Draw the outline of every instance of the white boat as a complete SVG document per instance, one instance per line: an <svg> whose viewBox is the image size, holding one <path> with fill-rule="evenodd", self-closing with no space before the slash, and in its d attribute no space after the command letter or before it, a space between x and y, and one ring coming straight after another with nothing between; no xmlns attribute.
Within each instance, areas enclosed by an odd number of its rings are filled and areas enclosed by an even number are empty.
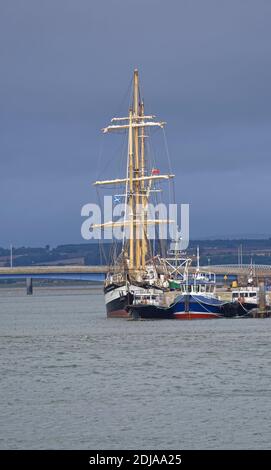
<svg viewBox="0 0 271 470"><path fill-rule="evenodd" d="M232 302L238 302L242 305L243 305L246 310L251 310L252 308L256 308L259 304L259 293L260 295L259 287L252 286L248 286L246 287L233 290L232 291L232 299L231 297ZM266 294L266 305L270 305L268 293Z"/></svg>

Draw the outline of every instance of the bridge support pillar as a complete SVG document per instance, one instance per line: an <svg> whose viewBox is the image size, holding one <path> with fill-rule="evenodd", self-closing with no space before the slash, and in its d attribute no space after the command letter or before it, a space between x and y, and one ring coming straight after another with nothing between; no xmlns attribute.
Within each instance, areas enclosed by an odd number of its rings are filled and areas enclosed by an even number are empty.
<svg viewBox="0 0 271 470"><path fill-rule="evenodd" d="M26 278L26 287L27 295L32 295L33 293L33 282L32 278Z"/></svg>

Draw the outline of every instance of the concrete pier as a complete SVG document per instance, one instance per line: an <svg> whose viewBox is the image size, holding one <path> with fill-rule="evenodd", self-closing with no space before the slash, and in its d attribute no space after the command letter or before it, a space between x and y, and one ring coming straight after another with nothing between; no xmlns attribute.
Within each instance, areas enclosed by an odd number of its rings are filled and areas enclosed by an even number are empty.
<svg viewBox="0 0 271 470"><path fill-rule="evenodd" d="M32 295L33 293L33 282L32 278L28 277L26 279L26 287L27 295Z"/></svg>
<svg viewBox="0 0 271 470"><path fill-rule="evenodd" d="M265 285L264 281L260 280L258 284L259 286L259 311L263 313L265 312L266 308L266 296Z"/></svg>

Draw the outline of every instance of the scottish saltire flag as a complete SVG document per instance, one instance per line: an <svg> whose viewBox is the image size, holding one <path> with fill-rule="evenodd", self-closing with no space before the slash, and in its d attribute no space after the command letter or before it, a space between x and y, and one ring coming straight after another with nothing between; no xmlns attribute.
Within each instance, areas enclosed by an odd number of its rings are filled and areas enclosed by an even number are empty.
<svg viewBox="0 0 271 470"><path fill-rule="evenodd" d="M115 195L113 198L113 201L116 205L116 203L120 203L121 201L120 196Z"/></svg>

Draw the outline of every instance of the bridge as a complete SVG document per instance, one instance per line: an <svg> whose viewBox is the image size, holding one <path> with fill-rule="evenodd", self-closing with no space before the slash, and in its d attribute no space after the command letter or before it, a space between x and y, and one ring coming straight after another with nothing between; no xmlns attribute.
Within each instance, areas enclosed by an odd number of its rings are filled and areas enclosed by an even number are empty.
<svg viewBox="0 0 271 470"><path fill-rule="evenodd" d="M105 275L108 269L108 266L73 266L35 266L6 268L2 267L0 269L0 281L10 279L16 280L25 279L27 286L27 293L31 294L33 289L32 284L33 279L56 280L85 281L92 281L101 282L105 279ZM230 265L218 265L202 266L201 271L210 271L218 275L233 275L238 277L251 275L251 265L244 264L240 265L236 264ZM271 265L252 265L252 273L254 277L263 278L271 278ZM189 268L194 271L195 267Z"/></svg>
<svg viewBox="0 0 271 470"><path fill-rule="evenodd" d="M58 280L81 281L91 281L102 282L105 278L105 274L107 271L107 266L32 266L30 267L0 268L0 280L17 280L24 279L26 280L27 294L31 295L33 291L33 279L46 280Z"/></svg>
<svg viewBox="0 0 271 470"><path fill-rule="evenodd" d="M18 279L30 277L34 279L52 279L73 280L96 281L102 281L105 277L109 267L105 265L93 266L79 266L69 265L67 266L45 266L9 267L0 267L0 279ZM226 264L222 265L201 266L201 270L206 271L210 271L216 274L227 275L248 275L251 271L251 264L245 264L241 265L235 264ZM252 266L252 271L253 275L261 277L271 277L271 265L264 265L258 264ZM191 267L191 270L195 271L195 267Z"/></svg>
<svg viewBox="0 0 271 470"><path fill-rule="evenodd" d="M271 277L271 265L266 265L256 264L251 266L251 264L244 264L240 265L236 264L223 264L225 265L220 265L202 266L201 269L205 271L210 271L216 274L225 275L229 275L244 276L248 275L252 272L253 277Z"/></svg>
<svg viewBox="0 0 271 470"><path fill-rule="evenodd" d="M107 266L33 266L29 267L0 268L0 279L20 279L29 277L35 279L52 279L73 280L96 281L101 281L105 278L105 274L107 271Z"/></svg>

